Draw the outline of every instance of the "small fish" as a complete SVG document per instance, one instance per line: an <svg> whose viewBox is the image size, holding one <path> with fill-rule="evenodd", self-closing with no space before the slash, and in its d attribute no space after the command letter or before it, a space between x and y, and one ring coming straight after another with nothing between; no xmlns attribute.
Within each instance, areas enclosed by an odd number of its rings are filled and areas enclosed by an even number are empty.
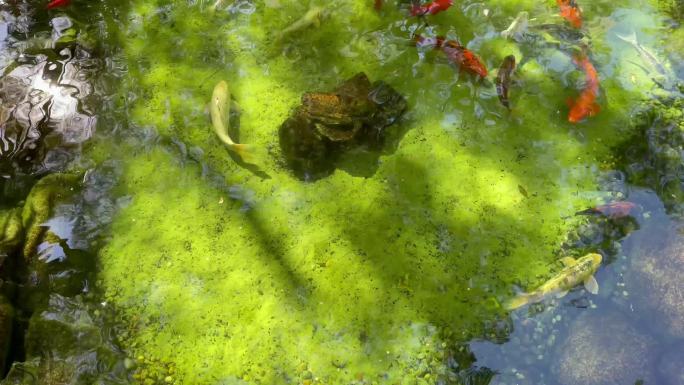
<svg viewBox="0 0 684 385"><path fill-rule="evenodd" d="M376 11L380 11L382 9L383 1L381 0L375 0L374 3L374 8Z"/></svg>
<svg viewBox="0 0 684 385"><path fill-rule="evenodd" d="M571 24L574 28L581 28L582 24L582 13L580 8L577 4L575 0L557 0L557 4L559 5L560 9L560 15Z"/></svg>
<svg viewBox="0 0 684 385"><path fill-rule="evenodd" d="M239 156L244 162L249 163L256 164L254 158L255 154L253 146L243 144L238 144L233 141L228 132L230 127L229 118L230 106L231 102L230 93L227 82L221 79L214 87L210 104L210 112L213 129L221 141L227 145L229 149Z"/></svg>
<svg viewBox="0 0 684 385"><path fill-rule="evenodd" d="M654 68L663 76L667 76L667 71L664 66L657 58L654 54L641 45L638 41L635 31L632 31L630 35L628 36L621 35L616 33L616 36L622 40L633 46L636 51L638 52L642 59Z"/></svg>
<svg viewBox="0 0 684 385"><path fill-rule="evenodd" d="M521 11L509 26L509 27L500 33L503 38L510 39L519 40L528 29L528 12L525 11Z"/></svg>
<svg viewBox="0 0 684 385"><path fill-rule="evenodd" d="M312 26L316 27L316 28L320 27L322 20L328 15L324 7L314 6L307 11L304 16L279 33L278 40L282 40L286 36L293 33L301 31Z"/></svg>
<svg viewBox="0 0 684 385"><path fill-rule="evenodd" d="M521 294L504 303L504 308L508 310L513 310L528 304L539 302L548 297L554 295L561 297L565 295L570 290L581 283L584 283L586 290L593 294L597 294L599 289L598 284L593 275L601 264L602 258L601 254L591 253L576 260L570 257L565 257L560 260L566 266L560 272L536 289L530 292Z"/></svg>
<svg viewBox="0 0 684 385"><path fill-rule="evenodd" d="M600 106L596 103L596 99L599 89L599 84L598 73L593 65L585 55L573 58L575 63L585 74L586 80L585 86L578 98L574 100L569 99L568 104L570 108L568 115L568 121L572 123L576 123L588 117L594 116L600 112Z"/></svg>
<svg viewBox="0 0 684 385"><path fill-rule="evenodd" d="M421 6L421 5L414 4L409 13L413 16L422 16L427 14L434 15L440 12L448 10L453 4L453 0L435 0L431 2Z"/></svg>
<svg viewBox="0 0 684 385"><path fill-rule="evenodd" d="M578 45L590 45L590 39L582 31L566 25L556 24L541 24L529 27L533 30L549 33L553 37L562 41Z"/></svg>
<svg viewBox="0 0 684 385"><path fill-rule="evenodd" d="M497 75L496 82L496 88L498 97L503 106L510 110L510 106L508 94L508 91L511 79L512 72L515 70L516 64L515 55L507 55L504 59L500 68Z"/></svg>
<svg viewBox="0 0 684 385"><path fill-rule="evenodd" d="M602 215L611 219L616 219L625 217L630 216L632 212L637 206L636 204L631 202L625 201L620 201L618 202L612 202L607 204L601 205L591 208L577 212L576 215L593 215L595 214Z"/></svg>
<svg viewBox="0 0 684 385"><path fill-rule="evenodd" d="M71 0L51 0L47 5L47 9L52 9L61 7L65 7L69 5Z"/></svg>

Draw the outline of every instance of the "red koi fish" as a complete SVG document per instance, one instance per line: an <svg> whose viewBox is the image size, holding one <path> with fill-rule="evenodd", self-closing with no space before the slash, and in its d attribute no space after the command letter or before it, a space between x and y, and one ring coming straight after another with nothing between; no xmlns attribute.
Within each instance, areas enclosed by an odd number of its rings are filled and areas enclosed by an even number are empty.
<svg viewBox="0 0 684 385"><path fill-rule="evenodd" d="M382 7L383 3L383 1L381 0L375 0L374 4L374 8L376 11L380 11Z"/></svg>
<svg viewBox="0 0 684 385"><path fill-rule="evenodd" d="M630 215L637 205L631 202L625 201L620 201L618 202L613 202L603 205L601 205L591 208L577 212L576 215L591 215L596 214L605 216L609 218L614 219L626 217Z"/></svg>
<svg viewBox="0 0 684 385"><path fill-rule="evenodd" d="M61 7L65 7L69 5L70 4L70 0L51 0L47 5L47 9L52 9Z"/></svg>
<svg viewBox="0 0 684 385"><path fill-rule="evenodd" d="M414 4L410 12L412 16L422 16L427 14L434 15L440 12L445 11L453 5L453 0L433 0L433 1L424 5L420 5Z"/></svg>
<svg viewBox="0 0 684 385"><path fill-rule="evenodd" d="M600 112L600 106L595 102L599 91L599 84L598 73L593 65L586 56L574 58L575 63L585 74L586 80L586 84L579 97L575 100L569 99L568 102L570 109L568 116L568 121L572 123L576 123L588 117L594 116Z"/></svg>
<svg viewBox="0 0 684 385"><path fill-rule="evenodd" d="M452 40L446 40L444 37L438 36L434 38L425 38L419 35L415 37L416 46L420 47L429 46L434 46L434 49L441 49L450 61L456 65L461 69L484 78L487 76L487 70L480 58L471 51L461 45L457 42Z"/></svg>
<svg viewBox="0 0 684 385"><path fill-rule="evenodd" d="M574 28L581 28L582 24L582 14L581 10L577 4L575 0L557 0L557 4L559 5L560 9L560 15L571 24Z"/></svg>

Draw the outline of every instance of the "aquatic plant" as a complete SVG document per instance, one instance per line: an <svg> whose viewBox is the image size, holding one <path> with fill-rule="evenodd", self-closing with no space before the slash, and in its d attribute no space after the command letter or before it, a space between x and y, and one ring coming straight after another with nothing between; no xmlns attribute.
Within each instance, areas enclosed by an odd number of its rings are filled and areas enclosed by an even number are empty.
<svg viewBox="0 0 684 385"><path fill-rule="evenodd" d="M630 182L634 184L648 187L656 191L670 213L680 215L684 213L684 158L682 151L684 144L684 99L679 92L662 94L654 98L646 100L640 105L635 114L634 124L636 128L634 140L619 149L620 159L625 168ZM684 87L679 85L680 92L684 91Z"/></svg>

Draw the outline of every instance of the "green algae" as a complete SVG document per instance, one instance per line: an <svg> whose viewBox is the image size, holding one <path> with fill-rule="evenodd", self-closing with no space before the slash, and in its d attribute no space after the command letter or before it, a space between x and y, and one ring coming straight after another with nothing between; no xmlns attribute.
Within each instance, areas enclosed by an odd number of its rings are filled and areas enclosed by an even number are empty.
<svg viewBox="0 0 684 385"><path fill-rule="evenodd" d="M420 26L390 4L378 15L366 1L340 1L322 26L274 44L274 36L307 11L307 4L297 3L275 10L255 1L256 12L243 14L231 7L211 15L202 3L132 2L122 43L129 69L126 88L133 127L152 127L164 138L202 149L201 166L162 146L127 153L120 192L133 198L112 224L112 239L100 254L100 277L107 300L122 311L132 331L124 344L141 363L140 383L160 383L168 377L180 384L262 383L433 383L447 372L445 361L454 345L474 337L497 338L495 325L506 316L498 304L517 285L531 288L547 278L566 234L579 223L572 213L597 202L596 171L612 167L611 149L627 131L629 106L640 92L625 92L620 78L609 77L611 66L601 66L604 108L600 115L579 127L565 123L564 98L576 96L579 78L569 57L547 49L521 67L516 75L520 85L512 90L514 110L510 115L499 105L492 87L457 73L434 52L417 52L410 44L407 30ZM359 71L390 84L409 99L409 115L395 127L376 165L353 159L330 177L308 185L297 180L278 162L277 130L305 91L328 89ZM438 34L455 34L494 68L510 53L520 55L517 46L489 34L494 26L503 30L520 8L553 18L555 8L525 1L490 3L491 19L476 6L464 14L452 11L430 19ZM204 108L215 82L226 78L242 110L239 116L240 141L263 146L273 155L261 164L265 179L237 165L212 132ZM598 56L621 62L625 59L609 46L597 47ZM611 15L608 2L588 6L587 15ZM232 190L218 186L204 173L207 169L223 177Z"/></svg>

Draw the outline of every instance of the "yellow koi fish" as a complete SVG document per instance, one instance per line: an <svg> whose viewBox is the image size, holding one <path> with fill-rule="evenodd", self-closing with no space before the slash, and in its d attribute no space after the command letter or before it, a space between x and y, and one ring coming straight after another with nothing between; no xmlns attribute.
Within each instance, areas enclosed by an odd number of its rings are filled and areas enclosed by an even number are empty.
<svg viewBox="0 0 684 385"><path fill-rule="evenodd" d="M238 155L246 163L256 164L254 157L254 148L246 144L238 144L233 141L228 132L230 125L229 121L230 103L230 92L226 81L222 80L214 86L212 97L210 104L210 112L213 128L220 140L228 146L228 149Z"/></svg>
<svg viewBox="0 0 684 385"><path fill-rule="evenodd" d="M568 291L583 282L585 287L591 294L597 294L599 289L598 284L593 276L601 264L602 258L601 254L591 253L576 260L570 257L561 258L561 262L565 265L565 268L534 291L527 293L523 293L511 299L504 304L504 308L508 310L513 310L528 304L538 302L552 295L564 296Z"/></svg>

